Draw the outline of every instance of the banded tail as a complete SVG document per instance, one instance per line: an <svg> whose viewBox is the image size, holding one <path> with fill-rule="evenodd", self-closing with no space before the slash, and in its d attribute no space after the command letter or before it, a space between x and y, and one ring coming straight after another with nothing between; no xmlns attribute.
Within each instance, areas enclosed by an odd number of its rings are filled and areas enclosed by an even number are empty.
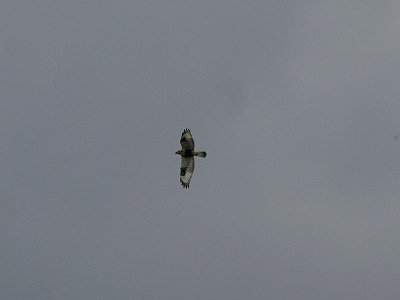
<svg viewBox="0 0 400 300"><path fill-rule="evenodd" d="M207 153L204 151L200 151L202 152L194 152L193 154L194 156L203 157L203 158L207 156Z"/></svg>

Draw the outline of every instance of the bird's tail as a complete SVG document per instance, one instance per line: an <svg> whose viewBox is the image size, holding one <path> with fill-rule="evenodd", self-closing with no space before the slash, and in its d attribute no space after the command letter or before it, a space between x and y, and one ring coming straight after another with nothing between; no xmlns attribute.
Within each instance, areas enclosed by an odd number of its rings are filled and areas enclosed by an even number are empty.
<svg viewBox="0 0 400 300"><path fill-rule="evenodd" d="M196 154L195 155L199 157L203 157L203 158L207 156L207 153L203 151L201 152L196 152Z"/></svg>

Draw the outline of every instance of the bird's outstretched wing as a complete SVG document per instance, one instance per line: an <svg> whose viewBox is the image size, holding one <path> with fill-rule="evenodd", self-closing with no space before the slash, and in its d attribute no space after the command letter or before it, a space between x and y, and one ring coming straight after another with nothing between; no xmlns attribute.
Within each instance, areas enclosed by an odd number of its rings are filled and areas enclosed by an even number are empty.
<svg viewBox="0 0 400 300"><path fill-rule="evenodd" d="M181 145L183 150L185 151L188 150L193 151L194 149L195 144L193 138L189 129L185 129L182 134L180 142Z"/></svg>
<svg viewBox="0 0 400 300"><path fill-rule="evenodd" d="M192 157L182 157L181 163L180 174L180 183L181 181L183 187L188 189L190 181L194 171L194 164L195 166L194 158Z"/></svg>

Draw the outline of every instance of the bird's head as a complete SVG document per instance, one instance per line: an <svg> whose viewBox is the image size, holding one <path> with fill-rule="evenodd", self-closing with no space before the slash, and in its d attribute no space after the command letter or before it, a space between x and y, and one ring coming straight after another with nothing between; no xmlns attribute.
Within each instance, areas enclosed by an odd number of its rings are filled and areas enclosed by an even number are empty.
<svg viewBox="0 0 400 300"><path fill-rule="evenodd" d="M179 150L174 153L176 154L183 155L183 150Z"/></svg>

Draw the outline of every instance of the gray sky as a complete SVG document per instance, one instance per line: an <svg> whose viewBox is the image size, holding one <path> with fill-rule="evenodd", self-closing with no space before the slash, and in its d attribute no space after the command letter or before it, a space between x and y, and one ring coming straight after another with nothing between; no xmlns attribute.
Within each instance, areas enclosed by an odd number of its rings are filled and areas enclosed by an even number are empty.
<svg viewBox="0 0 400 300"><path fill-rule="evenodd" d="M131 1L27 1L3 0L0 5L0 161L0 299L380 299L397 299L400 292L400 140L394 138L400 131L400 6L398 1ZM180 134L185 127L191 127L197 149L209 152L206 159L197 159L190 189L184 191L179 183L180 157L173 155L179 147Z"/></svg>

